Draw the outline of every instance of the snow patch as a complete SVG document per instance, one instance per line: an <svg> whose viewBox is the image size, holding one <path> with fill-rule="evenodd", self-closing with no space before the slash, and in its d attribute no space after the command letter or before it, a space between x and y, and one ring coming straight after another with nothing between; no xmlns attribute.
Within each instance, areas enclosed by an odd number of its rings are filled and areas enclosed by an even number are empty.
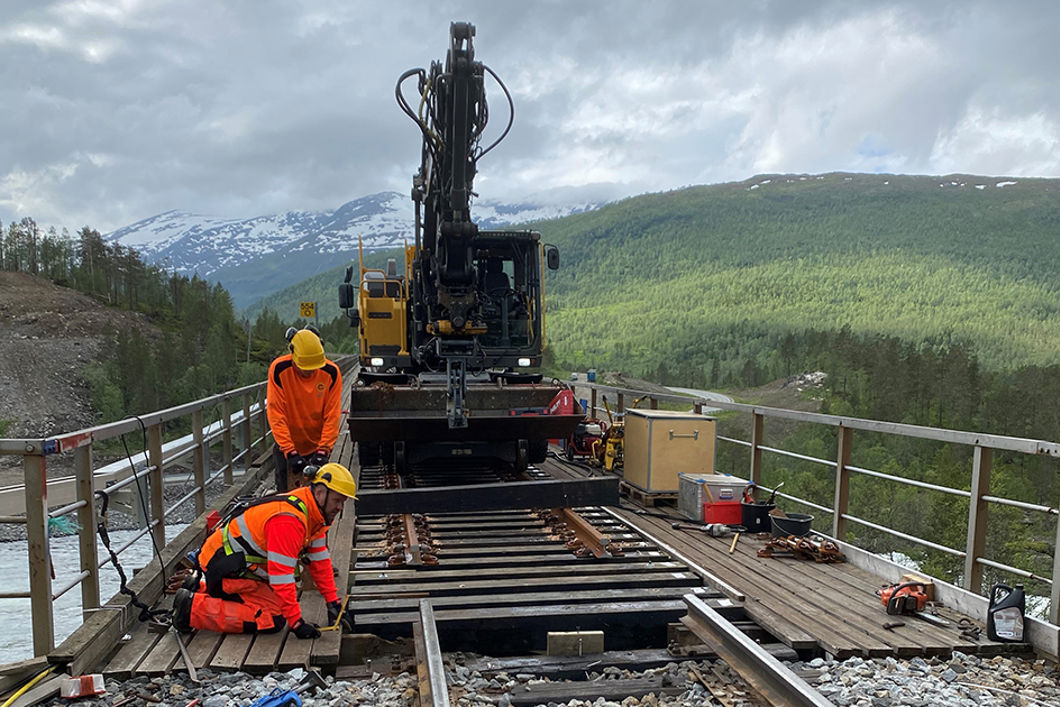
<svg viewBox="0 0 1060 707"><path fill-rule="evenodd" d="M1018 183L1015 181L1003 181L999 182L994 185L998 188L1002 188L1008 186L1016 185Z"/></svg>

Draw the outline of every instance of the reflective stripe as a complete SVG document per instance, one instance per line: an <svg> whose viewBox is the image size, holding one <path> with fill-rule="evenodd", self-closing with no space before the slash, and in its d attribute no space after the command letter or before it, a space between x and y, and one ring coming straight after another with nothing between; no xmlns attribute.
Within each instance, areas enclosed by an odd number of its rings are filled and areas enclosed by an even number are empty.
<svg viewBox="0 0 1060 707"><path fill-rule="evenodd" d="M297 558L288 556L274 551L269 551L267 555L267 560L287 567L294 568L297 564Z"/></svg>
<svg viewBox="0 0 1060 707"><path fill-rule="evenodd" d="M320 551L310 552L307 556L310 561L317 561L326 560L330 559L330 555L327 549Z"/></svg>
<svg viewBox="0 0 1060 707"><path fill-rule="evenodd" d="M270 574L268 577L270 585L291 584L295 583L295 575L293 574L283 574L279 575L275 574Z"/></svg>
<svg viewBox="0 0 1060 707"><path fill-rule="evenodd" d="M326 537L322 536L318 538L311 541L307 547L311 550L316 550L327 546L327 541Z"/></svg>
<svg viewBox="0 0 1060 707"><path fill-rule="evenodd" d="M259 557L265 557L266 553L255 542L249 530L243 515L239 515L235 519L240 532L240 540L242 544L251 549L252 553Z"/></svg>
<svg viewBox="0 0 1060 707"><path fill-rule="evenodd" d="M251 573L260 578L264 580L268 580L269 576L268 572L263 568L257 565L247 568Z"/></svg>

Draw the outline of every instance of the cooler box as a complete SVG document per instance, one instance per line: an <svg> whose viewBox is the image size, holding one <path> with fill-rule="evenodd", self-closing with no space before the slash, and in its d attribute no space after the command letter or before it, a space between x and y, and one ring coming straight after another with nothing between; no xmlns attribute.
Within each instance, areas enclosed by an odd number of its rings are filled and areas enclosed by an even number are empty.
<svg viewBox="0 0 1060 707"><path fill-rule="evenodd" d="M708 474L714 471L716 418L691 413L659 410L627 409L624 418L624 464L623 477L626 482L646 492L679 492L679 473Z"/></svg>
<svg viewBox="0 0 1060 707"><path fill-rule="evenodd" d="M692 520L706 522L722 522L728 524L739 524L742 520L740 516L735 521L709 520L704 517L704 504L735 503L738 517L742 514L740 503L750 482L730 475L680 473L679 477L678 508L681 513ZM732 513L731 508L726 511L717 511Z"/></svg>

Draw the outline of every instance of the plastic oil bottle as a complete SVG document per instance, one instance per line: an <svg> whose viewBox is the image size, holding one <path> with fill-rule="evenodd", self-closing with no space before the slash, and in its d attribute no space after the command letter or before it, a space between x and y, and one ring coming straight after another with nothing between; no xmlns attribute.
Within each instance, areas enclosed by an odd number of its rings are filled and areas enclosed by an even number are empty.
<svg viewBox="0 0 1060 707"><path fill-rule="evenodd" d="M991 590L989 601L987 620L987 632L990 640L1008 642L1022 642L1024 638L1025 595L1023 585L1017 584L1013 587L1002 584L995 584Z"/></svg>

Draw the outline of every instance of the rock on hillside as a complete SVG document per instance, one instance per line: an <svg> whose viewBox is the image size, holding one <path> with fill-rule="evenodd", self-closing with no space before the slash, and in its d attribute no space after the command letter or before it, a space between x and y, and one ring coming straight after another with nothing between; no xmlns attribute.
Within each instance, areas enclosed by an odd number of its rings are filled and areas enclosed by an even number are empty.
<svg viewBox="0 0 1060 707"><path fill-rule="evenodd" d="M109 308L90 297L74 290L58 286L45 279L22 273L0 271L0 421L6 424L5 437L43 437L92 426L94 416L82 370L87 364L99 360L107 343L104 331L134 327L149 335L154 328L143 315Z"/></svg>

